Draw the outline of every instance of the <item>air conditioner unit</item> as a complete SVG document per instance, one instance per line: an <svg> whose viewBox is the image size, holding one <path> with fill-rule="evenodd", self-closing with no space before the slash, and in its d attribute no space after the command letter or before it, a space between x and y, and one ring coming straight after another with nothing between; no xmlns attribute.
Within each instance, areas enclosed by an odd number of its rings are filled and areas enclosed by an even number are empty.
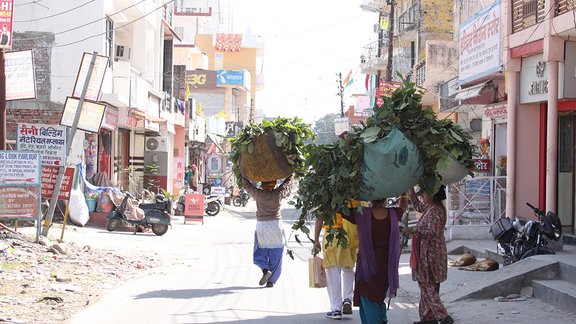
<svg viewBox="0 0 576 324"><path fill-rule="evenodd" d="M165 137L146 137L145 140L145 150L149 152L167 152L168 146L168 139Z"/></svg>
<svg viewBox="0 0 576 324"><path fill-rule="evenodd" d="M131 48L127 46L123 45L116 45L115 59L120 60L130 60L131 54Z"/></svg>

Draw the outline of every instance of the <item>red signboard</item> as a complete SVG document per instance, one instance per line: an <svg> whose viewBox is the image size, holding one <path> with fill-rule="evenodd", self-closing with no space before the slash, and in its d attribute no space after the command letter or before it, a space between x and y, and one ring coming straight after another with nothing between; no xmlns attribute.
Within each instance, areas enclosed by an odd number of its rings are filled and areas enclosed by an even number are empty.
<svg viewBox="0 0 576 324"><path fill-rule="evenodd" d="M382 98L382 96L384 96L389 97L394 90L401 87L402 83L398 82L390 82L380 81L380 84L377 93L376 103L379 107L380 106L385 102Z"/></svg>
<svg viewBox="0 0 576 324"><path fill-rule="evenodd" d="M37 194L38 188L31 187L27 188L4 187L0 189L0 219L10 219L35 220L38 216L38 198Z"/></svg>
<svg viewBox="0 0 576 324"><path fill-rule="evenodd" d="M12 24L13 18L13 0L0 0L0 26L1 30L0 35L0 49L12 49L12 32L13 28Z"/></svg>
<svg viewBox="0 0 576 324"><path fill-rule="evenodd" d="M55 166L42 166L42 187L41 198L51 198L54 190L54 186L56 182L57 174L58 176L59 167ZM66 168L60 189L58 197L59 200L69 200L74 174L74 168Z"/></svg>
<svg viewBox="0 0 576 324"><path fill-rule="evenodd" d="M186 194L185 210L184 211L185 221L199 221L203 222L204 206L204 194Z"/></svg>
<svg viewBox="0 0 576 324"><path fill-rule="evenodd" d="M490 172L491 168L491 160L489 159L473 159L474 163L473 171L480 172Z"/></svg>

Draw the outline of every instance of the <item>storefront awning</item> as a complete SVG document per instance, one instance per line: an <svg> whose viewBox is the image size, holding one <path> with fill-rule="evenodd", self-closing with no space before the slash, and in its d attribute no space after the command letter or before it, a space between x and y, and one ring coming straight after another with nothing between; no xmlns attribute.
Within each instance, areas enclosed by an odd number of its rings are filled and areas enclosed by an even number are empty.
<svg viewBox="0 0 576 324"><path fill-rule="evenodd" d="M139 110L133 109L129 110L139 119L147 120L153 122L160 124L165 124L167 121L165 119L147 114L146 113Z"/></svg>
<svg viewBox="0 0 576 324"><path fill-rule="evenodd" d="M455 95L454 99L457 100L466 100L472 98L478 97L481 93L493 87L493 83L491 79L488 81L484 82L464 89L458 90Z"/></svg>

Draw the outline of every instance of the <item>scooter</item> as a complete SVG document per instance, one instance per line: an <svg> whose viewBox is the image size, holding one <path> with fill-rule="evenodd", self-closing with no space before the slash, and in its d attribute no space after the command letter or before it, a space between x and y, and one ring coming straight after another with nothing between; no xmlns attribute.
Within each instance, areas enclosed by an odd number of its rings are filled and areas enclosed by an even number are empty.
<svg viewBox="0 0 576 324"><path fill-rule="evenodd" d="M237 207L241 207L239 206L245 207L250 197L250 195L246 192L244 188L241 188L238 196L235 196L233 199L233 205Z"/></svg>
<svg viewBox="0 0 576 324"><path fill-rule="evenodd" d="M134 234L135 234L139 226L150 228L155 235L162 236L167 232L171 217L170 213L172 209L172 204L170 199L166 199L163 195L157 195L155 203L142 203L137 206L144 211L144 218L140 220L132 220L127 218L125 213L129 200L136 199L127 191L123 200L117 208L109 214L106 227L108 231L113 231L118 229L123 223L135 226Z"/></svg>

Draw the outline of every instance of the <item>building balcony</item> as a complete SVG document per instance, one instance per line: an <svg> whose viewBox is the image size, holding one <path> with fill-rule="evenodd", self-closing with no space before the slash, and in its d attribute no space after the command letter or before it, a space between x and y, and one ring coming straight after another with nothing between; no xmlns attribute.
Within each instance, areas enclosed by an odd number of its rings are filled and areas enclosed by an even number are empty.
<svg viewBox="0 0 576 324"><path fill-rule="evenodd" d="M377 12L380 8L380 10L384 10L388 7L388 1L386 0L362 0L360 6L363 9L368 11Z"/></svg>
<svg viewBox="0 0 576 324"><path fill-rule="evenodd" d="M385 49L380 50L379 54L379 48L378 41L374 41L365 46L364 46L360 64L361 73L366 74L377 74L377 70L385 70L387 63L387 54ZM387 46L387 42L384 42L380 45L383 47Z"/></svg>
<svg viewBox="0 0 576 324"><path fill-rule="evenodd" d="M418 29L419 25L420 16L419 11L419 7L418 2L409 8L404 12L398 16L398 30L397 28L398 33L403 33L409 31Z"/></svg>
<svg viewBox="0 0 576 324"><path fill-rule="evenodd" d="M546 13L544 8L545 4L545 0L515 0L512 4L512 29L513 33L517 32L537 24L544 20ZM558 1L568 1L566 0L555 0Z"/></svg>
<svg viewBox="0 0 576 324"><path fill-rule="evenodd" d="M173 26L174 19L174 14L175 10L174 8L174 4L173 2L164 5L162 11L162 17L166 23L168 23L169 26Z"/></svg>

